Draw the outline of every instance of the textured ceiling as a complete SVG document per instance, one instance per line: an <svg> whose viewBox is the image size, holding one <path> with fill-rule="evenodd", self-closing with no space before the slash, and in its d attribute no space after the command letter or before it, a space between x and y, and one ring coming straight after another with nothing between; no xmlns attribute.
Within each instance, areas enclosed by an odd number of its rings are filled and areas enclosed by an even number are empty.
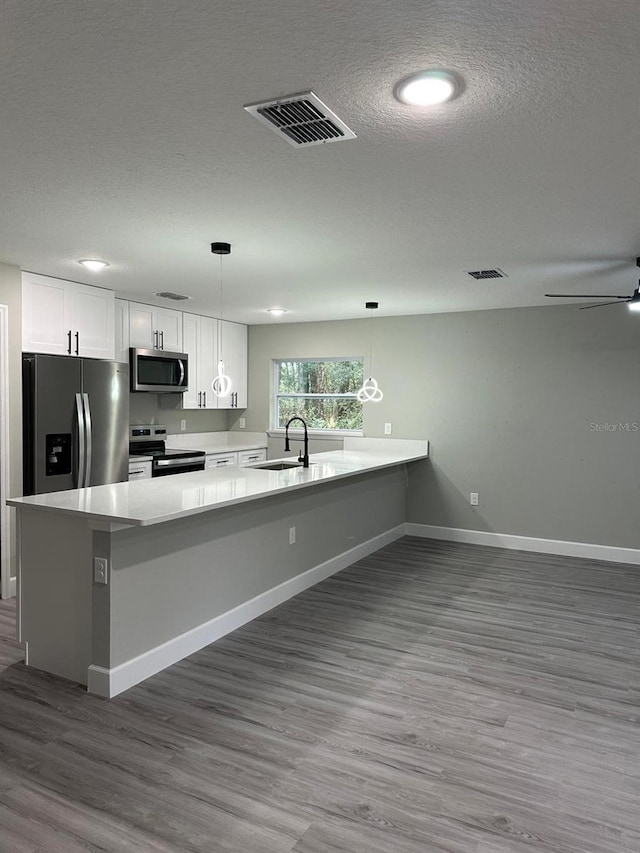
<svg viewBox="0 0 640 853"><path fill-rule="evenodd" d="M0 260L33 271L108 287L127 297L173 305L153 298L154 291L178 291L194 297L179 308L218 314L219 259L209 253L211 240L232 242L232 255L222 259L223 316L248 323L275 322L263 310L278 304L290 310L283 320L300 321L367 316L364 301L379 300L379 314L404 314L548 304L544 292L631 293L638 279L633 260L640 250L637 208L640 201L640 8L636 0L508 0L447 2L359 0L344 2L168 0L63 0L5 0L0 3ZM245 112L242 105L311 89L359 135L351 141L296 150ZM431 67L451 69L464 79L464 92L452 103L423 111L401 106L391 97L395 81L413 71ZM77 258L103 256L112 265L97 277L78 267ZM474 281L464 271L498 266L509 275L505 280Z"/></svg>

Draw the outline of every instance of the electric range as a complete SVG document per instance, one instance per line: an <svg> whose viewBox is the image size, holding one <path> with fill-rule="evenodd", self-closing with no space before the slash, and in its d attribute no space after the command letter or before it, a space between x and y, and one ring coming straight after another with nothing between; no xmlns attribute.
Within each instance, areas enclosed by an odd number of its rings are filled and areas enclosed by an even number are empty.
<svg viewBox="0 0 640 853"><path fill-rule="evenodd" d="M152 478L166 475L205 470L205 451L191 450L166 449L166 426L157 424L149 425L130 425L129 430L129 456L152 456Z"/></svg>

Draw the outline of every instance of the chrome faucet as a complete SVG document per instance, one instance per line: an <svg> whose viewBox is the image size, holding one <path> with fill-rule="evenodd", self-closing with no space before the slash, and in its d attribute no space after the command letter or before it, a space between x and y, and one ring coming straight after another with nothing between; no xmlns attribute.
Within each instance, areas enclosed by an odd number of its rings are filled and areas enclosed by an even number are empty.
<svg viewBox="0 0 640 853"><path fill-rule="evenodd" d="M284 451L290 451L289 427L293 421L299 421L302 423L304 430L304 454L301 453L298 458L298 462L302 462L304 468L309 468L308 437L307 424L300 416L294 416L287 422L285 429L285 444ZM292 439L296 441L301 439Z"/></svg>

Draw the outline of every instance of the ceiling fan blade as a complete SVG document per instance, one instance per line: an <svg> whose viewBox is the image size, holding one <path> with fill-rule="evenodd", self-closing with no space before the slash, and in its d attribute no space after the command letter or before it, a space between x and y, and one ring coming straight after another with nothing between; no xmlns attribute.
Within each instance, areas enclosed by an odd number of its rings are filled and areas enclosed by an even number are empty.
<svg viewBox="0 0 640 853"><path fill-rule="evenodd" d="M605 307L605 306L614 304L618 305L622 303L616 301L615 302L599 303L597 303L593 305L585 306L578 309L581 310L587 310L590 308ZM631 301L628 299L626 299L626 301Z"/></svg>
<svg viewBox="0 0 640 853"><path fill-rule="evenodd" d="M610 299L614 300L621 299L627 300L631 297L625 296L612 295L574 294L545 294L546 297L575 298L595 299Z"/></svg>

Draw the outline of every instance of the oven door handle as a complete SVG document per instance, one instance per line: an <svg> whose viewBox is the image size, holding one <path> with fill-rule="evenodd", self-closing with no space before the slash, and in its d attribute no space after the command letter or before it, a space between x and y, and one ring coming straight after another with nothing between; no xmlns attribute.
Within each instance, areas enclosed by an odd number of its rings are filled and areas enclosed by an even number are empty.
<svg viewBox="0 0 640 853"><path fill-rule="evenodd" d="M161 459L155 460L155 467L179 467L187 465L196 464L201 462L204 464L204 456L195 456L193 457L181 457L178 459Z"/></svg>

